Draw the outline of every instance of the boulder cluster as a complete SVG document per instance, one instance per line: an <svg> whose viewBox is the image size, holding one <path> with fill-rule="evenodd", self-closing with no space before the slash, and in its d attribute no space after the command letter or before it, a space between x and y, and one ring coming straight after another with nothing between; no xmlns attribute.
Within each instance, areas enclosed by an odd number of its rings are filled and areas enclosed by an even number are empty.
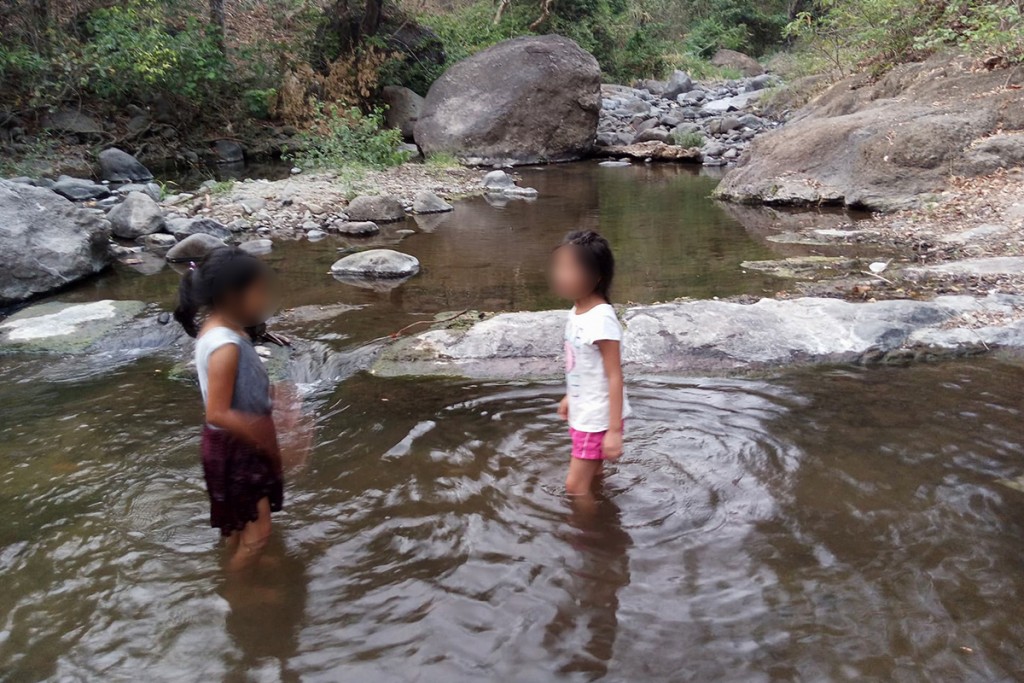
<svg viewBox="0 0 1024 683"><path fill-rule="evenodd" d="M768 88L776 83L774 77L766 74L731 81L697 82L681 71L677 71L666 81L644 81L637 87L603 84L597 139L598 152L605 156L645 159L690 161L708 166L723 166L737 160L755 137L782 124L760 114L759 105Z"/></svg>

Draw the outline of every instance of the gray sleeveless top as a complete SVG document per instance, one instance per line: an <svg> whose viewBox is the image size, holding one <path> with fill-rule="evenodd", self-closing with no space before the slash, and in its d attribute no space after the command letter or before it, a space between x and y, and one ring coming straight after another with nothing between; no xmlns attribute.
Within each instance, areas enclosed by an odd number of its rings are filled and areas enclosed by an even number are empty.
<svg viewBox="0 0 1024 683"><path fill-rule="evenodd" d="M239 360L231 408L246 413L261 415L271 414L272 408L269 378L263 363L250 340L225 327L218 326L209 329L198 338L195 347L195 360L203 401L206 406L208 394L208 361L214 351L226 344L235 344L239 349Z"/></svg>

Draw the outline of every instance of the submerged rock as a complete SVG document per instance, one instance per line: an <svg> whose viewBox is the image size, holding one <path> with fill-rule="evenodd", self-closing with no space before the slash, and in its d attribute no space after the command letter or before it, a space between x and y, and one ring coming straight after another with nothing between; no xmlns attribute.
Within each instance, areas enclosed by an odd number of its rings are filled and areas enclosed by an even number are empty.
<svg viewBox="0 0 1024 683"><path fill-rule="evenodd" d="M31 306L8 318L0 324L0 350L13 351L67 353L81 351L112 332L119 326L132 319L144 310L144 303L137 301L121 301L103 300L95 302L74 304L54 302Z"/></svg>
<svg viewBox="0 0 1024 683"><path fill-rule="evenodd" d="M975 352L985 346L1024 349L1024 317L1017 312L1024 303L1024 296L991 295L981 300L966 296L945 296L932 301L899 300L870 303L851 303L835 299L813 298L786 300L764 299L752 305L708 300L633 307L623 311L626 331L622 359L627 371L694 374L742 372L792 364L848 362L884 362L890 358L913 358L920 349L923 356ZM566 311L502 314L464 328L435 329L398 341L385 350L373 370L381 375L450 375L507 379L556 377L564 370L562 340ZM962 321L973 316L1003 321L988 326L960 329Z"/></svg>
<svg viewBox="0 0 1024 683"><path fill-rule="evenodd" d="M380 233L380 228L376 223L371 221L358 221L336 220L329 226L330 230L342 235L355 236L370 236Z"/></svg>
<svg viewBox="0 0 1024 683"><path fill-rule="evenodd" d="M109 262L108 240L110 233L110 222L92 211L85 210L49 190L0 180L0 307L57 289L79 279L100 272Z"/></svg>
<svg viewBox="0 0 1024 683"><path fill-rule="evenodd" d="M333 264L331 268L332 274L339 277L354 278L383 279L408 278L418 273L420 269L419 261L413 256L389 249L372 249L346 256Z"/></svg>
<svg viewBox="0 0 1024 683"><path fill-rule="evenodd" d="M482 184L488 194L497 194L509 196L535 197L538 193L536 189L527 187L519 187L511 176L505 172L500 170L495 170L486 174L482 181Z"/></svg>
<svg viewBox="0 0 1024 683"><path fill-rule="evenodd" d="M415 195L413 205L413 212L419 214L439 213L448 212L453 210L453 206L436 195L432 192L423 190Z"/></svg>

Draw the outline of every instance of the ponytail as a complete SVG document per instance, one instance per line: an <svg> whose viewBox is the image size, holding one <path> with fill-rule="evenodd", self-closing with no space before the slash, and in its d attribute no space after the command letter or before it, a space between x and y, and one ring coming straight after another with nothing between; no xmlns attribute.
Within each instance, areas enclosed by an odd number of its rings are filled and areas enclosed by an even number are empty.
<svg viewBox="0 0 1024 683"><path fill-rule="evenodd" d="M241 292L267 273L266 265L254 256L236 247L220 247L210 252L197 268L193 263L182 278L179 286L178 303L173 315L189 336L196 338L199 331L201 314L216 306L227 295Z"/></svg>
<svg viewBox="0 0 1024 683"><path fill-rule="evenodd" d="M197 300L196 291L196 278L198 270L192 266L183 276L179 285L178 304L173 314L175 319L190 337L197 337L199 327L197 320L202 304Z"/></svg>

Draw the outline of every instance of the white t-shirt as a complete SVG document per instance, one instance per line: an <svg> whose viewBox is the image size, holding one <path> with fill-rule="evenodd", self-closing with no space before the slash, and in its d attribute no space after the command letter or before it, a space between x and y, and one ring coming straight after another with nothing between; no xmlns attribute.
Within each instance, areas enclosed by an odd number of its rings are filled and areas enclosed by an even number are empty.
<svg viewBox="0 0 1024 683"><path fill-rule="evenodd" d="M613 307L608 304L600 304L582 314L576 314L575 308L569 313L565 331L565 351L567 390L569 401L569 425L574 429L585 432L603 432L609 428L609 388L601 354L596 342L603 340L622 341L623 332ZM626 418L631 411L624 389L622 418Z"/></svg>

